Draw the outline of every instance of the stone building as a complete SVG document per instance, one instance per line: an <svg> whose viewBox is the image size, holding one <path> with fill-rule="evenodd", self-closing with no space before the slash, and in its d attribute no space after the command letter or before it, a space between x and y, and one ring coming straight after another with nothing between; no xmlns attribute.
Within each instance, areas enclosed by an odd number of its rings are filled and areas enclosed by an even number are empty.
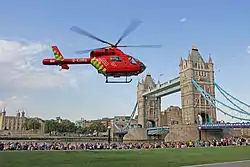
<svg viewBox="0 0 250 167"><path fill-rule="evenodd" d="M179 66L180 68L180 84L181 90L182 112L182 120L184 124L192 124L196 123L197 118L198 114L202 116L203 122L216 122L217 118L216 117L216 109L209 104L200 94L196 89L192 82L193 78L200 86L214 97L215 97L214 78L214 69L212 60L210 56L208 62L205 62L199 52L196 46L193 46L192 51L188 53L188 59L184 60L181 58Z"/></svg>
<svg viewBox="0 0 250 167"><path fill-rule="evenodd" d="M23 125L27 118L25 114L25 111L17 111L16 116L9 116L5 113L7 113L5 109L2 109L2 111L0 114L0 131L4 132L0 134L5 134L5 132L7 132L12 135L17 136L21 135L22 136L36 134L44 134L45 125L43 120L39 118L31 118L36 120L41 124L40 129L34 130L26 130Z"/></svg>
<svg viewBox="0 0 250 167"><path fill-rule="evenodd" d="M148 73L144 80L138 82L137 88L137 92L138 110L138 123L142 128L146 127L150 127L159 126L159 117L161 110L161 98L157 98L153 96L151 96L143 97L142 94L147 90L152 89L156 87L156 85L150 74Z"/></svg>
<svg viewBox="0 0 250 167"><path fill-rule="evenodd" d="M107 128L109 126L111 126L111 122L112 118L101 118L103 119L91 120L83 120L83 127L89 127L92 123L96 122L100 122Z"/></svg>
<svg viewBox="0 0 250 167"><path fill-rule="evenodd" d="M15 116L7 116L6 113L5 107L0 114L0 130L5 130L16 131L20 131L24 130L23 125L24 122L26 118L25 116L25 112L23 110L22 112L18 111L17 110L17 115Z"/></svg>
<svg viewBox="0 0 250 167"><path fill-rule="evenodd" d="M167 126L171 125L180 124L182 123L182 113L180 107L176 106L171 106L169 107L165 110L161 112L160 117L160 126Z"/></svg>

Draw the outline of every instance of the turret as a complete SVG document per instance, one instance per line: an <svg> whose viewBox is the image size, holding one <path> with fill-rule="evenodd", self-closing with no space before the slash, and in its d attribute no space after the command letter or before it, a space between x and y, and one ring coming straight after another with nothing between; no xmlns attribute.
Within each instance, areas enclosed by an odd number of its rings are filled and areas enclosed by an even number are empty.
<svg viewBox="0 0 250 167"><path fill-rule="evenodd" d="M182 70L183 66L183 60L181 56L179 66L180 68L180 72Z"/></svg>
<svg viewBox="0 0 250 167"><path fill-rule="evenodd" d="M145 90L152 89L156 87L156 85L150 73L148 73L145 78L144 83L143 81L144 89Z"/></svg>
<svg viewBox="0 0 250 167"><path fill-rule="evenodd" d="M18 109L16 116L16 117L20 117L21 114Z"/></svg>
<svg viewBox="0 0 250 167"><path fill-rule="evenodd" d="M2 110L2 116L6 116L6 111L5 106Z"/></svg>
<svg viewBox="0 0 250 167"><path fill-rule="evenodd" d="M24 117L25 117L25 113L24 109L21 113L21 116Z"/></svg>
<svg viewBox="0 0 250 167"><path fill-rule="evenodd" d="M183 65L183 60L181 56L180 61L180 65L179 63L180 66Z"/></svg>
<svg viewBox="0 0 250 167"><path fill-rule="evenodd" d="M209 55L209 59L208 63L213 64L212 60L211 55Z"/></svg>
<svg viewBox="0 0 250 167"><path fill-rule="evenodd" d="M190 49L188 52L188 61L191 62L192 61Z"/></svg>
<svg viewBox="0 0 250 167"><path fill-rule="evenodd" d="M208 66L209 70L213 71L213 64L212 59L210 54L209 57Z"/></svg>

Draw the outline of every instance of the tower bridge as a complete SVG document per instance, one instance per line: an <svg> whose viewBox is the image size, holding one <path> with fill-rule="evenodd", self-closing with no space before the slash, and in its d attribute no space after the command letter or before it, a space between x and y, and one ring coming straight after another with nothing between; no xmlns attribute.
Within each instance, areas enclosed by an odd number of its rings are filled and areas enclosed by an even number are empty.
<svg viewBox="0 0 250 167"><path fill-rule="evenodd" d="M150 74L148 74L144 80L138 83L137 95L138 101L138 123L143 127L159 126L166 123L161 120L161 97L165 96L181 91L182 111L182 123L187 124L191 124L195 123L198 113L200 113L203 118L208 117L214 121L216 121L216 113L215 108L211 110L209 105L207 104L205 100L201 98L199 92L197 92L192 82L192 79L195 79L199 85L209 90L212 96L215 96L213 81L214 83L214 69L212 59L210 56L208 62L205 62L201 56L196 46L193 46L192 51L188 53L188 59L186 60L180 59L179 67L180 71L179 76L166 82L162 84L155 84Z"/></svg>
<svg viewBox="0 0 250 167"><path fill-rule="evenodd" d="M226 115L239 120L244 120L250 122L250 118L240 118L232 115L216 106L216 102L222 104L228 108L237 111L237 112L250 115L249 113L238 106L227 98L225 94L240 102L250 108L250 106L229 94L214 82L214 64L210 55L207 63L201 56L197 47L193 46L191 51L188 52L188 59L180 59L179 68L180 71L178 76L164 83L155 83L151 75L147 74L145 78L138 82L137 89L137 101L134 109L131 115L131 120L137 109L138 113L138 125L141 129L145 129L145 133L140 130L134 131L130 133L131 127L129 122L125 129L119 129L117 133L129 133L124 137L137 138L140 133L148 136L164 134L166 135L168 131L172 133L172 138L185 135L191 138L197 136L197 131L200 130L205 130L203 131L218 129L218 130L232 128L249 128L250 124L233 124L223 125L217 124L217 116L216 109ZM163 97L181 91L181 107L179 115L174 113L166 112L161 112L161 97ZM223 96L231 103L239 109L233 109L221 102L215 98L215 86L220 92L224 92ZM168 134L169 139L171 139L170 134Z"/></svg>

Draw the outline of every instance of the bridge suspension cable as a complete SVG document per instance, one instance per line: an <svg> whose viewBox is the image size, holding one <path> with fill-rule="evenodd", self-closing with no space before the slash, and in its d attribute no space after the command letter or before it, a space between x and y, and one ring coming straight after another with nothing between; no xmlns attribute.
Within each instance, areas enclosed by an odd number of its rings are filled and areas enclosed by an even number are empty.
<svg viewBox="0 0 250 167"><path fill-rule="evenodd" d="M130 118L127 122L125 126L123 128L119 128L116 122L114 120L114 124L115 128L119 130L120 131L127 129L129 127L134 116L138 105L138 102L136 102L136 103L131 114Z"/></svg>
<svg viewBox="0 0 250 167"><path fill-rule="evenodd" d="M229 96L240 103L248 107L249 109L250 107L250 105L245 103L241 101L237 98L233 96L227 92L217 84L214 82L215 86L220 90L227 94Z"/></svg>
<svg viewBox="0 0 250 167"><path fill-rule="evenodd" d="M213 97L202 88L198 85L196 81L192 79L192 83L193 83L195 87L199 92L210 104L211 105L215 108L217 109L224 114L230 117L240 120L250 121L250 119L247 119L234 116L230 114L229 114L216 106L208 97L210 97L210 98L215 100L216 101L222 103L220 104L225 104L219 101L215 98ZM228 106L229 108L231 107L229 106Z"/></svg>
<svg viewBox="0 0 250 167"><path fill-rule="evenodd" d="M226 93L222 93L224 92L218 87L217 88L222 95L232 104L246 114L249 115L250 113L246 111L240 107L231 100L224 94Z"/></svg>
<svg viewBox="0 0 250 167"><path fill-rule="evenodd" d="M250 112L249 114L248 112L243 110L243 111L233 108L230 106L229 106L226 104L218 100L212 96L204 90L193 80L194 82L193 81L194 85L195 85L199 88L201 88L204 92L204 93L210 97L212 99L226 107L237 112L242 113L240 114L245 114L250 116Z"/></svg>

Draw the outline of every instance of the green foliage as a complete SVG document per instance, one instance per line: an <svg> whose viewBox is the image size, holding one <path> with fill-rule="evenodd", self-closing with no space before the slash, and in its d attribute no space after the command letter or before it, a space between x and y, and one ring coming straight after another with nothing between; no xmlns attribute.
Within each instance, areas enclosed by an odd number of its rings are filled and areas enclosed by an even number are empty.
<svg viewBox="0 0 250 167"><path fill-rule="evenodd" d="M50 133L54 131L54 132L65 133L70 133L87 134L97 132L97 136L99 133L100 132L106 132L107 130L105 126L99 121L91 123L89 127L83 127L75 125L75 123L74 123L69 120L59 120L61 121L50 119L52 120L45 120L45 133Z"/></svg>
<svg viewBox="0 0 250 167"><path fill-rule="evenodd" d="M24 129L27 130L36 130L41 128L41 124L37 119L31 118L26 118L23 124Z"/></svg>
<svg viewBox="0 0 250 167"><path fill-rule="evenodd" d="M69 120L61 120L60 122L56 120L50 119L52 120L46 120L45 123L45 133L51 133L52 131L56 131L60 133L67 132L76 132L77 130L77 128L74 123Z"/></svg>
<svg viewBox="0 0 250 167"><path fill-rule="evenodd" d="M89 127L89 129L93 134L93 132L97 132L97 136L99 133L100 132L106 132L107 130L103 123L99 122L101 121L97 121L92 123L91 123Z"/></svg>

